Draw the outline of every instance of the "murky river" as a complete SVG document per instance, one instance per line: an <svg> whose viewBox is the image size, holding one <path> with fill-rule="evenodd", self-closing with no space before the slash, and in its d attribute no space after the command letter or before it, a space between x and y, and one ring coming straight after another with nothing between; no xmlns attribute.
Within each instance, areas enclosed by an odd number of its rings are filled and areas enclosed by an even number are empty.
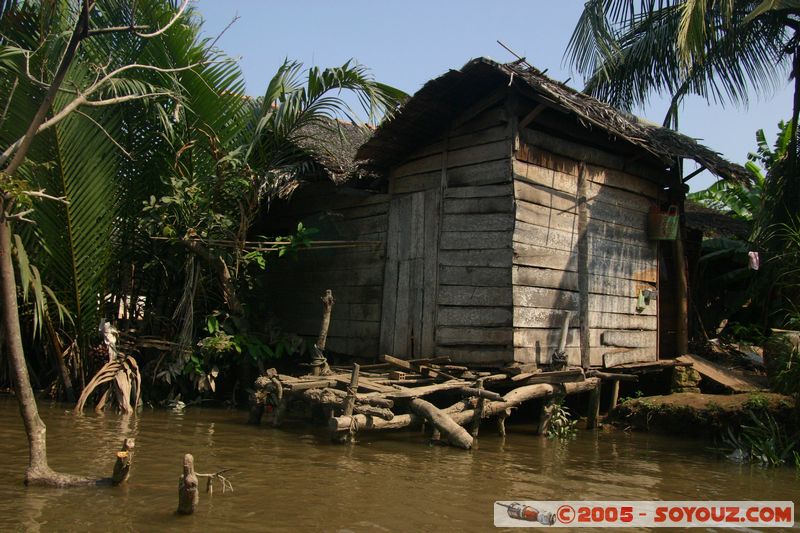
<svg viewBox="0 0 800 533"><path fill-rule="evenodd" d="M358 445L331 445L325 433L299 423L280 429L246 426L246 412L190 408L183 413L145 410L137 419L91 415L76 417L57 405L41 407L47 427L51 466L69 473L108 476L123 435L136 437L136 458L130 484L121 488L26 489L21 482L27 455L22 424L14 400L2 399L0 411L0 531L440 531L492 531L495 499L740 500L800 500L800 483L792 469L767 469L733 464L715 456L696 441L625 432L580 432L578 439L564 446L531 435L531 425L510 425L507 438L501 439L487 426L473 452L428 445L419 432L362 434ZM202 492L199 512L190 517L176 517L177 481L184 452L193 452L198 472L230 468L234 491L223 494L218 484L211 498Z"/></svg>

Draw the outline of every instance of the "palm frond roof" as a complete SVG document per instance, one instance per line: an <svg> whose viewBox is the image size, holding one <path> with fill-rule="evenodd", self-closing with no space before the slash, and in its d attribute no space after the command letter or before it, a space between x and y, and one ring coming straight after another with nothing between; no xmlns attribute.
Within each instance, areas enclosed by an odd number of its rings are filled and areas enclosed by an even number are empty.
<svg viewBox="0 0 800 533"><path fill-rule="evenodd" d="M749 183L750 175L744 167L728 161L718 153L685 135L638 118L548 77L541 71L521 62L502 64L486 58L478 58L470 61L459 70L452 70L426 83L399 111L392 119L382 124L356 154L356 159L366 161L377 168L385 168L398 163L415 148L441 131L442 127L475 102L505 84L515 84L536 95L538 100L553 108L573 114L585 125L605 131L609 136L626 141L654 156L666 166L673 166L678 159L691 159L720 178Z"/></svg>

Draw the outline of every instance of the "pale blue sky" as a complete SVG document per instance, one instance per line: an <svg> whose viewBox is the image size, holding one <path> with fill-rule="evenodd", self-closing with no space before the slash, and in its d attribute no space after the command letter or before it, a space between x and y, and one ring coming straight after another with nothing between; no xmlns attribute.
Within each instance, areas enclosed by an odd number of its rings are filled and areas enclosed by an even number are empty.
<svg viewBox="0 0 800 533"><path fill-rule="evenodd" d="M501 61L515 59L495 42L498 38L555 79L563 81L571 77L570 85L580 89L583 81L563 63L563 53L583 5L582 0L469 0L449 1L441 0L389 2L378 0L346 0L332 1L292 0L284 2L261 0L197 0L197 5L206 22L204 27L209 35L217 35L237 14L241 17L220 39L219 46L234 57L240 57L249 95L259 95L279 65L286 57L322 67L340 65L352 57L370 68L377 79L413 94L427 81L453 68L459 68L471 58L485 56ZM788 83L782 90L759 100L754 95L748 109L722 108L694 98L685 103L680 118L681 131L692 136L736 162L744 163L747 153L755 148L754 132L763 127L772 139L778 121L790 116L791 94ZM655 96L650 106L636 113L660 124L667 107L667 101ZM713 181L709 175L701 175L691 181L692 189L703 188Z"/></svg>

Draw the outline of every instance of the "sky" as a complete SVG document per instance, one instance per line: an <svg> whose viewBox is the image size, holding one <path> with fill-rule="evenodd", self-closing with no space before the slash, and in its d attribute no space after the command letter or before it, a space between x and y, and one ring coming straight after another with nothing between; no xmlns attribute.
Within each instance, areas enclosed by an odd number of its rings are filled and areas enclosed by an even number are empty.
<svg viewBox="0 0 800 533"><path fill-rule="evenodd" d="M389 2L384 0L301 0L279 1L257 0L194 0L205 21L204 32L214 38L236 17L240 17L220 38L217 45L231 56L239 58L249 94L255 97L264 91L270 78L286 58L299 61L308 66L338 66L352 58L369 67L376 79L413 94L427 81L451 69L458 69L472 58L484 56L504 62L516 59L497 43L498 39L552 78L581 89L583 80L563 59L565 49L583 6L583 0L548 1L544 0L409 0ZM791 110L791 90L788 82L776 93L759 98L754 94L747 108L709 104L696 96L685 101L679 118L681 131L724 155L729 160L744 164L748 152L755 151L755 131L764 129L769 140L773 140L779 120L788 118ZM655 96L647 107L635 110L636 114L660 124L668 107L668 99ZM714 183L713 175L703 173L689 182L693 191Z"/></svg>

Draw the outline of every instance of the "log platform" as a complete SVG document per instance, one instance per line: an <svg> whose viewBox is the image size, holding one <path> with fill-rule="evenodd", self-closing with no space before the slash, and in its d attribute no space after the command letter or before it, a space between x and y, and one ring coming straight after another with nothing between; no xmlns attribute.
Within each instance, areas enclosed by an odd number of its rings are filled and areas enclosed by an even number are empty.
<svg viewBox="0 0 800 533"><path fill-rule="evenodd" d="M532 367L512 366L491 370L452 365L447 357L404 360L384 354L376 364L346 367L332 366L322 375L289 376L270 369L256 380L251 409L251 423L259 423L263 412L271 413L273 426L280 424L288 407L296 403L321 407L327 418L327 424L333 442L353 442L358 432L404 428L426 425L441 442L463 449L471 449L478 434L481 422L496 417L498 429L504 434L504 421L511 411L525 402L536 399L548 399L587 392L595 410L601 380L635 378L596 372L586 372L580 367L568 368L550 372Z"/></svg>

